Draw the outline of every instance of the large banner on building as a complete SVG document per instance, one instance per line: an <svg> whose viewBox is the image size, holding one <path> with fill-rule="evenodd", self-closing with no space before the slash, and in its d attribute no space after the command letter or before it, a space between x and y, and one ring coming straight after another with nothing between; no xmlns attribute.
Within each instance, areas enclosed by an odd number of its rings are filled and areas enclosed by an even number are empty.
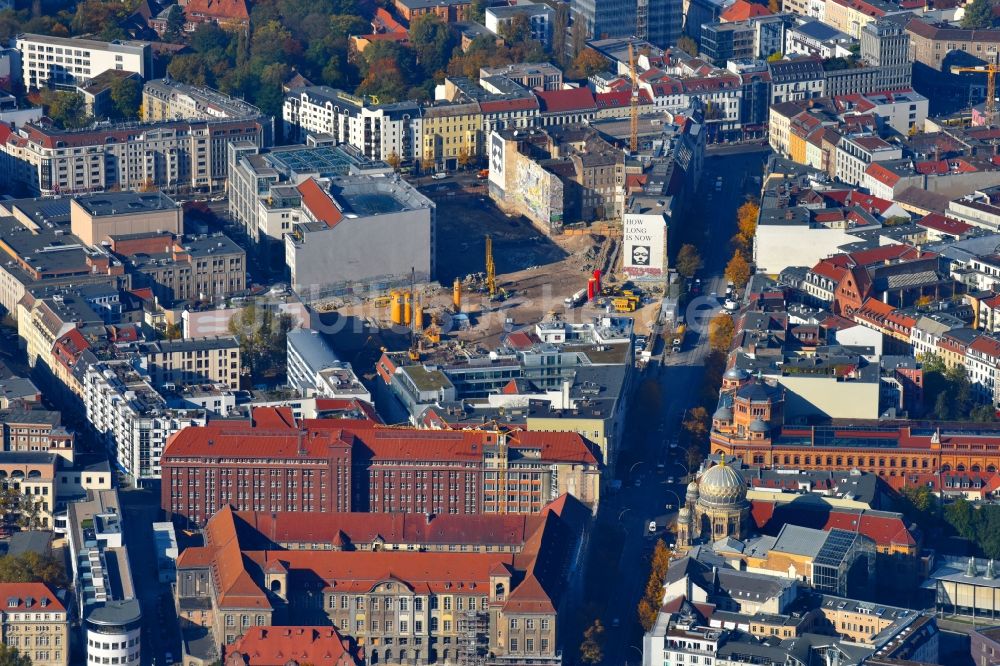
<svg viewBox="0 0 1000 666"><path fill-rule="evenodd" d="M667 224L663 214L650 214L626 213L623 217L623 252L622 256L624 273L630 278L657 277L664 275L667 269L666 244Z"/></svg>
<svg viewBox="0 0 1000 666"><path fill-rule="evenodd" d="M488 153L489 163L489 181L503 192L506 189L505 184L505 162L506 158L505 151L505 141L497 132L491 132L489 139Z"/></svg>

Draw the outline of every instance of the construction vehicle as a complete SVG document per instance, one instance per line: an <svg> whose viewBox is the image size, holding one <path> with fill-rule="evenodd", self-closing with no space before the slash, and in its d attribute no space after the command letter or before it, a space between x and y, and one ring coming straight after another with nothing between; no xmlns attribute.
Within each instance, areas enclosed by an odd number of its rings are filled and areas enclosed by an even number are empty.
<svg viewBox="0 0 1000 666"><path fill-rule="evenodd" d="M587 294L587 289L581 289L563 300L567 308L572 308L581 305L586 300Z"/></svg>
<svg viewBox="0 0 1000 666"><path fill-rule="evenodd" d="M489 169L482 169L477 172L477 179L484 180L488 179L489 175Z"/></svg>
<svg viewBox="0 0 1000 666"><path fill-rule="evenodd" d="M640 302L640 298L630 292L623 292L622 294L612 298L611 303L617 312L623 313L634 312L637 310Z"/></svg>
<svg viewBox="0 0 1000 666"><path fill-rule="evenodd" d="M985 73L987 77L986 97L984 111L987 122L991 124L995 122L996 104L996 76L1000 69L1000 65L990 64L968 67L952 66L950 70L952 74L969 73Z"/></svg>
<svg viewBox="0 0 1000 666"><path fill-rule="evenodd" d="M497 290L495 270L495 265L492 250L492 239L488 234L485 238L485 263L486 273L485 278L486 290L491 301L497 296Z"/></svg>
<svg viewBox="0 0 1000 666"><path fill-rule="evenodd" d="M392 300L392 295L388 296L383 296L377 297L373 299L373 303L374 307L379 308L384 308L389 306Z"/></svg>

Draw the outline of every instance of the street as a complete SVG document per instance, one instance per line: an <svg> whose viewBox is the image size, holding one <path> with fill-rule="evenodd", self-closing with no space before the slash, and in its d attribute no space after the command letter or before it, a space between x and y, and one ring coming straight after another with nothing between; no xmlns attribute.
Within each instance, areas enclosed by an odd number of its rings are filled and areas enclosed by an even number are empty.
<svg viewBox="0 0 1000 666"><path fill-rule="evenodd" d="M136 596L142 608L141 659L142 666L168 666L181 656L177 621L171 596L170 586L159 582L152 524L157 520L160 513L158 496L148 491L138 490L127 490L120 493L122 508L126 525L125 539L128 550ZM168 652L173 659L165 658Z"/></svg>
<svg viewBox="0 0 1000 666"><path fill-rule="evenodd" d="M669 441L677 437L684 411L696 405L704 371L704 360L709 351L707 324L709 317L703 317L703 326L697 325L691 312L687 313L688 337L681 353L656 355L645 371L645 381L656 382L654 386L640 384L640 391L651 391L660 402L656 417L632 439L632 465L618 472L624 486L617 494L602 498L596 530L616 527L625 534L616 573L615 591L607 601L601 617L605 627L604 665L641 664L642 629L638 622L636 610L648 577L648 556L655 541L648 531L649 522L665 515L672 521L686 491L685 449L669 449ZM754 178L762 173L764 154L744 151L707 158L696 205L689 218L705 220L704 235L698 245L705 262L701 275L703 295L725 293L726 283L723 273L731 254L728 240L736 233L736 209L751 195L760 194ZM721 188L716 191L716 180L721 175ZM661 470L656 467L661 460L665 463Z"/></svg>

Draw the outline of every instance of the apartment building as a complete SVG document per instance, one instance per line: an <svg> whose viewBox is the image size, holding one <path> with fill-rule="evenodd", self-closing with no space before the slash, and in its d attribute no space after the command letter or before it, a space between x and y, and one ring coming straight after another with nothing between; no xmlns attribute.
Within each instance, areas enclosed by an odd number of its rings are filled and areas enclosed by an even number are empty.
<svg viewBox="0 0 1000 666"><path fill-rule="evenodd" d="M65 458L71 464L74 460L74 448L75 438L74 433L61 424L61 412L36 409L5 409L0 412L2 423L2 451L55 453Z"/></svg>
<svg viewBox="0 0 1000 666"><path fill-rule="evenodd" d="M259 146L266 145L266 131L259 120L222 120L184 120L145 124L131 123L74 130L62 130L30 124L22 126L15 132L0 128L0 170L11 175L13 184L39 196L111 190L143 190L152 186L167 190L213 189L223 186L226 178L227 145L234 141L249 141Z"/></svg>
<svg viewBox="0 0 1000 666"><path fill-rule="evenodd" d="M156 122L183 119L194 120L241 119L254 119L260 121L265 127L265 145L272 143L274 131L273 118L267 116L257 107L241 99L232 97L206 86L195 86L182 83L168 77L149 81L144 86L142 99L143 119L148 122Z"/></svg>
<svg viewBox="0 0 1000 666"><path fill-rule="evenodd" d="M134 288L150 287L155 297L167 305L185 301L208 301L227 298L246 289L246 250L222 233L179 237L167 232L151 232L133 235L111 236L109 249L124 265Z"/></svg>
<svg viewBox="0 0 1000 666"><path fill-rule="evenodd" d="M151 45L146 42L121 41L105 42L88 39L68 38L25 33L16 36L16 47L21 54L22 66L22 80L27 90L40 89L52 84L78 84L94 78L108 70L117 70L138 73L144 80L152 73L152 56Z"/></svg>
<svg viewBox="0 0 1000 666"><path fill-rule="evenodd" d="M941 71L944 60L952 51L961 51L987 62L996 63L1000 52L1000 30L968 30L954 27L950 24L934 23L914 16L906 25L905 31L908 35L910 44L909 54L912 62L919 62L933 69Z"/></svg>
<svg viewBox="0 0 1000 666"><path fill-rule="evenodd" d="M303 142L306 133L331 135L337 143L345 143L359 150L364 157L373 160L411 162L421 157L421 111L418 103L410 101L391 104L378 104L326 86L314 86L295 89L287 93L283 107L284 134L286 141Z"/></svg>
<svg viewBox="0 0 1000 666"><path fill-rule="evenodd" d="M2 583L0 587L0 594L6 600L0 617L0 630L4 644L15 649L37 666L68 666L70 653L69 618L66 608L54 591L45 583Z"/></svg>
<svg viewBox="0 0 1000 666"><path fill-rule="evenodd" d="M483 154L484 144L482 115L478 102L444 102L426 106L422 109L422 146L420 157L423 166L452 170L471 159Z"/></svg>
<svg viewBox="0 0 1000 666"><path fill-rule="evenodd" d="M326 419L297 422L285 408L256 408L251 421L212 422L201 428L186 428L172 437L162 460L162 508L175 518L203 526L210 516L228 504L241 511L354 511L447 514L536 513L561 494L568 493L590 506L596 505L599 493L599 465L585 440L576 433L461 431L428 431L416 429L387 429L369 421Z"/></svg>
<svg viewBox="0 0 1000 666"><path fill-rule="evenodd" d="M235 337L217 337L213 338L197 338L155 341L140 346L141 367L148 372L152 383L157 386L172 384L223 384L234 390L240 387L241 367L240 345Z"/></svg>
<svg viewBox="0 0 1000 666"><path fill-rule="evenodd" d="M136 371L129 360L99 361L91 352L83 352L87 363L81 368L84 405L88 421L101 442L106 446L116 467L132 483L139 486L160 477L160 459L168 438L172 434L191 425L203 425L206 421L206 411L198 409L171 409L145 376Z"/></svg>
<svg viewBox="0 0 1000 666"><path fill-rule="evenodd" d="M845 136L841 138L837 146L836 157L836 176L842 181L851 185L859 186L864 182L866 170L871 163L880 161L902 159L902 149L898 146L893 146L877 136L867 136L849 137Z"/></svg>

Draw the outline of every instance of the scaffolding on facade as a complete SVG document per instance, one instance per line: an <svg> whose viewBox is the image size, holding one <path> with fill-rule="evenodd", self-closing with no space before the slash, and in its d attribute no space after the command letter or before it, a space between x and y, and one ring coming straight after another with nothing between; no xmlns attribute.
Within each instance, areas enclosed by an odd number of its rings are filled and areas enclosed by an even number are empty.
<svg viewBox="0 0 1000 666"><path fill-rule="evenodd" d="M458 637L458 658L457 662L459 666L485 666L488 652L488 621L486 612L468 610L457 619Z"/></svg>

